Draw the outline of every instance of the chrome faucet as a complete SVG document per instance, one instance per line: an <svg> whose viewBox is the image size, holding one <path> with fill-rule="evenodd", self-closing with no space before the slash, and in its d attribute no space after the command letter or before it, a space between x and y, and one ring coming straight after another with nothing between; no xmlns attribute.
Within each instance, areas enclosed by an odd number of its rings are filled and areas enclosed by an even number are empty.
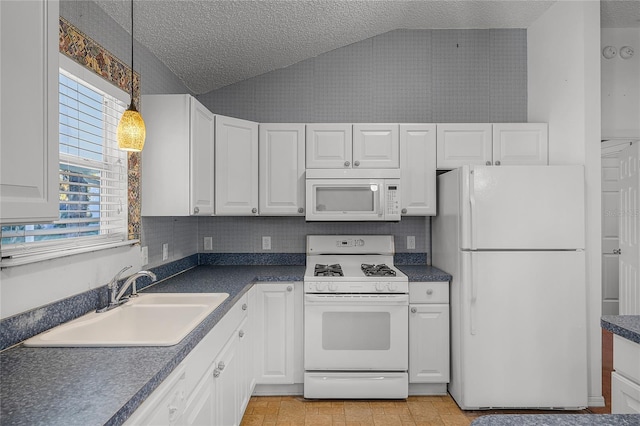
<svg viewBox="0 0 640 426"><path fill-rule="evenodd" d="M118 282L122 274L133 266L129 265L120 270L111 280L107 286L109 293L109 302L107 306L96 311L100 313L108 311L127 301L129 298L138 296L137 295L136 279L142 276L149 276L153 282L157 280L156 274L146 270L140 271L128 277L118 293ZM125 299L122 298L129 286L132 286L132 294Z"/></svg>

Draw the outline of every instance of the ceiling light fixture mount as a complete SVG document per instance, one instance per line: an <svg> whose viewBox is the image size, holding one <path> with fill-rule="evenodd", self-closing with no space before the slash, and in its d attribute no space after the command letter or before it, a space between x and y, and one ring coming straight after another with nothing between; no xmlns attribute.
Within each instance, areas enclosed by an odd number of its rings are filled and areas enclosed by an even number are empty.
<svg viewBox="0 0 640 426"><path fill-rule="evenodd" d="M133 12L133 0L131 0L131 77L130 81L131 87L131 101L129 107L123 114L117 128L117 139L119 148L126 151L137 152L142 151L144 145L146 134L146 130L144 122L141 115L136 108L134 98L134 72L133 61L134 57L133 52L134 45L133 26L134 17Z"/></svg>

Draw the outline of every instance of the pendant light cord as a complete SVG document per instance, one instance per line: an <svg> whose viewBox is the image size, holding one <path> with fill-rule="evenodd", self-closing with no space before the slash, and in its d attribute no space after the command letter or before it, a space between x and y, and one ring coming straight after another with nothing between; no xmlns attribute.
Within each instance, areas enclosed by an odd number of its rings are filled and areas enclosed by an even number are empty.
<svg viewBox="0 0 640 426"><path fill-rule="evenodd" d="M131 0L131 103L135 109L134 100L134 51L133 53L134 47L134 37L133 33L134 21L134 0Z"/></svg>

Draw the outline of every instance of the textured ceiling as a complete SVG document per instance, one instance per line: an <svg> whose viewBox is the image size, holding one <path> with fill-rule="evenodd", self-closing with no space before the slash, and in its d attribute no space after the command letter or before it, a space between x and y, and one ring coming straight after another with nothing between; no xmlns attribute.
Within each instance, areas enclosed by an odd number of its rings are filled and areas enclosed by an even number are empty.
<svg viewBox="0 0 640 426"><path fill-rule="evenodd" d="M491 28L526 28L555 1L424 0L420 1L302 0L251 0L239 1L217 0L135 0L135 38L146 46L197 95L316 56L322 53L396 29ZM94 0L98 5L126 30L130 30L130 0ZM611 1L610 3L639 3Z"/></svg>

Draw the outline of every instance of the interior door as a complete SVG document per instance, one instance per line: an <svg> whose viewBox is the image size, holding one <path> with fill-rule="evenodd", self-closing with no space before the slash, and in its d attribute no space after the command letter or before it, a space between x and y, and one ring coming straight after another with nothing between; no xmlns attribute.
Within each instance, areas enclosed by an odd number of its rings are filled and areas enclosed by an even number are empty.
<svg viewBox="0 0 640 426"><path fill-rule="evenodd" d="M617 153L608 156L603 156L601 160L602 170L601 174L602 206L602 224L601 228L602 236L602 315L618 315L619 264L618 253L619 245L619 182L619 161Z"/></svg>
<svg viewBox="0 0 640 426"><path fill-rule="evenodd" d="M639 246L640 218L640 142L636 141L620 153L620 200L619 245L620 249L619 264L620 283L619 298L619 314L624 315L640 315L640 250Z"/></svg>

